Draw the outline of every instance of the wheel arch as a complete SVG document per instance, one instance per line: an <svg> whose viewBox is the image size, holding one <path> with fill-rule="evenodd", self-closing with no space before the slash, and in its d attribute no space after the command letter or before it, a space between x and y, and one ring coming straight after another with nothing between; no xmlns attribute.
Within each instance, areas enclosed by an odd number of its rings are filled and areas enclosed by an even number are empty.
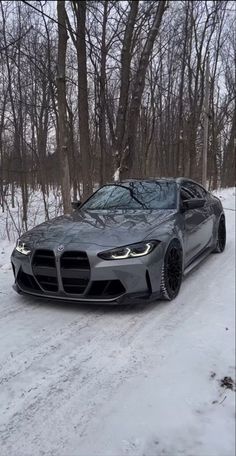
<svg viewBox="0 0 236 456"><path fill-rule="evenodd" d="M182 254L182 269L184 272L184 242L183 237L179 237L176 233L173 233L173 236L166 242L165 249L163 256L163 261L164 263L165 256L169 246L172 243L170 242L176 241L178 242L181 248Z"/></svg>
<svg viewBox="0 0 236 456"><path fill-rule="evenodd" d="M217 218L216 216L216 221L214 225L214 241L216 241L218 232L219 224L222 217L223 217L225 223L226 225L226 219L224 211L222 210L219 214Z"/></svg>
<svg viewBox="0 0 236 456"><path fill-rule="evenodd" d="M181 241L177 236L173 236L170 240L166 247L166 251L163 257L163 261L161 273L160 292L161 297L166 300L171 300L176 297L179 291L181 284L182 280L183 268L183 249ZM168 249L172 250L171 244L175 244L175 249L177 253L178 251L177 258L173 261L172 257L168 257ZM177 286L176 290L172 288L171 281L173 281L172 276L173 273L177 275L175 280L177 280ZM169 277L169 268L171 264L174 264L174 269ZM178 268L179 266L179 272L176 272ZM168 265L167 267L166 260Z"/></svg>

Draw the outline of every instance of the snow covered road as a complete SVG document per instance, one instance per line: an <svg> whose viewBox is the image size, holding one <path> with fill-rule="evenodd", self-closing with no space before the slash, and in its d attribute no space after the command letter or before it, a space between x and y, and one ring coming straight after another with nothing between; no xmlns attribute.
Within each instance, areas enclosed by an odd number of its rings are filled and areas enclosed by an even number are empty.
<svg viewBox="0 0 236 456"><path fill-rule="evenodd" d="M117 308L59 304L16 295L11 288L12 275L8 261L10 246L0 242L0 456L7 456L170 456L234 456L234 392L221 387L220 380L226 376L235 378L234 353L235 243L235 206L233 189L222 192L227 220L227 247L222 255L210 255L200 268L191 273L184 281L178 298L170 303L160 302L145 306Z"/></svg>

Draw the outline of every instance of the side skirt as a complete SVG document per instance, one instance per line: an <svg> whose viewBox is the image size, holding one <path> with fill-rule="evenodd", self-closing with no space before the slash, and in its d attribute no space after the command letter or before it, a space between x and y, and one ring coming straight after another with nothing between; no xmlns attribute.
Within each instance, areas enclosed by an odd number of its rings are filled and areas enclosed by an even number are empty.
<svg viewBox="0 0 236 456"><path fill-rule="evenodd" d="M199 266L201 262L205 260L209 255L212 251L213 249L212 247L208 247L208 248L193 260L187 267L184 271L183 275L184 277L188 275L191 271Z"/></svg>

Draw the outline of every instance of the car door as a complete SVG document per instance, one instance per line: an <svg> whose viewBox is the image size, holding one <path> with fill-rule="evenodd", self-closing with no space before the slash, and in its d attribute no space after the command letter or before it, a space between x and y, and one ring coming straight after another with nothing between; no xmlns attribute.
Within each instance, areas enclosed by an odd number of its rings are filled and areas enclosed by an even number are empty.
<svg viewBox="0 0 236 456"><path fill-rule="evenodd" d="M181 190L181 198L185 196L196 198L205 198L206 200L204 207L187 210L184 214L185 230L185 252L186 264L189 264L192 260L195 257L203 251L207 246L210 242L212 238L214 218L212 209L208 202L207 193L203 188L194 183L186 181L182 183Z"/></svg>
<svg viewBox="0 0 236 456"><path fill-rule="evenodd" d="M197 243L199 226L198 223L198 215L195 209L191 209L184 212L183 211L184 227L184 239L185 261L185 267L195 255L197 251ZM180 196L181 204L182 206L183 201L194 198L194 195L190 192L182 185L180 191Z"/></svg>

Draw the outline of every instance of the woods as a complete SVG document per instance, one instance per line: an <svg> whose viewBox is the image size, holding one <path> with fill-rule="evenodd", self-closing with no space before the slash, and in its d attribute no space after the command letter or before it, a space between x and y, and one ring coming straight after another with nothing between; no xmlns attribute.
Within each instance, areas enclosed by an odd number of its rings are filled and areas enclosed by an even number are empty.
<svg viewBox="0 0 236 456"><path fill-rule="evenodd" d="M47 209L47 196L52 187L62 193L64 212L69 212L71 198L86 198L98 184L129 177L176 176L186 175L201 182L204 138L208 149L207 166L207 187L212 188L235 185L235 55L235 7L232 1L126 1L61 1L1 1L0 6L0 202L2 210L6 210L6 195L11 193L11 206L15 204L15 190L21 188L24 226L26 230L29 189L40 189L45 209L45 218L49 217ZM209 59L209 101L206 114L206 73L208 55ZM204 128L206 115L208 116L208 133Z"/></svg>

